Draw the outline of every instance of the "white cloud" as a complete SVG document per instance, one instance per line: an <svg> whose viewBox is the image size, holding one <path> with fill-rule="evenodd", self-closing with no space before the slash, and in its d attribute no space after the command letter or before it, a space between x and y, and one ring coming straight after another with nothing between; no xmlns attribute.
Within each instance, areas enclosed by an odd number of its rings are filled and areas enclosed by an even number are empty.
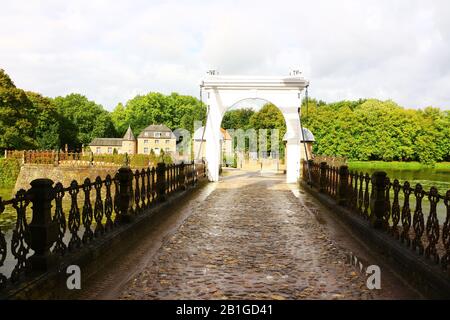
<svg viewBox="0 0 450 320"><path fill-rule="evenodd" d="M450 3L442 0L424 3L416 0L380 1L369 0L313 1L149 1L141 0L122 2L99 0L63 1L0 1L0 67L8 72L18 86L52 96L63 95L77 90L111 110L118 102L125 102L135 94L156 91L168 93L175 91L198 96L198 84L205 71L214 67L224 74L287 74L293 68L300 68L311 83L311 95L329 101L367 97L386 99L391 98L408 107L423 107L429 105L450 108Z"/></svg>

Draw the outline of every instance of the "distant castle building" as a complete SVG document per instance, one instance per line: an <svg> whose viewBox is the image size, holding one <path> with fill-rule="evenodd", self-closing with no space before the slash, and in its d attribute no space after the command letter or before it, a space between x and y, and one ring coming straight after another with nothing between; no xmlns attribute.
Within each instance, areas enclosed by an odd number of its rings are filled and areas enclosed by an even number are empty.
<svg viewBox="0 0 450 320"><path fill-rule="evenodd" d="M136 139L132 131L130 126L129 126L123 138L94 138L92 142L89 145L92 152L96 154L112 154L116 152L120 154L128 153L129 154L136 154Z"/></svg>
<svg viewBox="0 0 450 320"><path fill-rule="evenodd" d="M145 128L139 135L137 139L137 149L139 154L150 154L151 150L153 150L155 154L160 154L162 149L165 153L176 152L176 138L173 132L166 126L162 124L157 125L151 125Z"/></svg>
<svg viewBox="0 0 450 320"><path fill-rule="evenodd" d="M176 153L176 138L172 131L166 126L162 124L157 125L151 125L145 128L136 139L132 131L130 125L128 128L123 138L95 138L89 145L92 152L96 154L112 154L116 152L120 154L128 153L129 154L150 154L152 150L156 155L160 154L162 149L166 153Z"/></svg>

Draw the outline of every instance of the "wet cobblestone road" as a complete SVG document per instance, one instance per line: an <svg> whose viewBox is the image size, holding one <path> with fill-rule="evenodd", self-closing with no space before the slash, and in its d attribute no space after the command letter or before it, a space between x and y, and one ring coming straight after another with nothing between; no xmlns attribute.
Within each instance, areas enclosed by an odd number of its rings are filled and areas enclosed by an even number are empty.
<svg viewBox="0 0 450 320"><path fill-rule="evenodd" d="M234 172L224 178L204 201L198 203L191 214L157 251L155 255L141 271L122 288L118 295L119 299L360 299L391 298L392 292L388 290L367 290L366 277L357 272L356 268L347 263L347 251L336 244L319 220L307 210L286 184L282 175L251 173Z"/></svg>

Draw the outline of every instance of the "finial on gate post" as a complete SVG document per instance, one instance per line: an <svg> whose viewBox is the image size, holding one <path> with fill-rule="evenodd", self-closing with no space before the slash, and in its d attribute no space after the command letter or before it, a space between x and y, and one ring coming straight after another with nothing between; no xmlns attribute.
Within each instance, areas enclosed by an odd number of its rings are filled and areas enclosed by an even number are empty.
<svg viewBox="0 0 450 320"><path fill-rule="evenodd" d="M219 72L217 70L213 69L209 70L208 69L207 74L211 76L219 75Z"/></svg>

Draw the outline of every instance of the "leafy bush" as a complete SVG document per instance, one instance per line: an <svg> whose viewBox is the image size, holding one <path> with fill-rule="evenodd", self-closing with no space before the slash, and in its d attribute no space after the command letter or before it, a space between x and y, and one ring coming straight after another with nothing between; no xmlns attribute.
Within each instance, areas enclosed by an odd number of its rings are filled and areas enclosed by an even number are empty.
<svg viewBox="0 0 450 320"><path fill-rule="evenodd" d="M418 161L424 164L431 165L436 162L450 160L450 112L430 107L420 110L407 109L403 108L392 101L382 101L374 99L354 101L344 101L327 104L313 99L309 101L308 108L302 107L302 117L303 125L313 132L316 140L314 144L314 153L320 155L346 157L350 160L369 161L377 160L388 161Z"/></svg>
<svg viewBox="0 0 450 320"><path fill-rule="evenodd" d="M5 188L13 187L15 184L20 171L20 161L16 159L9 159L0 158L0 187Z"/></svg>

